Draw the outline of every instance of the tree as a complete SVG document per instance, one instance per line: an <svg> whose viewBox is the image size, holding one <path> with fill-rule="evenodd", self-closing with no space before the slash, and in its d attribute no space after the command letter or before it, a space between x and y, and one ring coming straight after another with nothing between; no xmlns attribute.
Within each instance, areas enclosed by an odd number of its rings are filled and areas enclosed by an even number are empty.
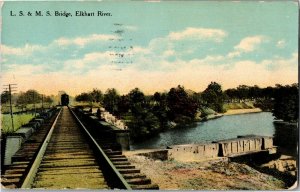
<svg viewBox="0 0 300 192"><path fill-rule="evenodd" d="M229 89L228 89L224 92L225 96L226 94L227 96L230 101L230 102L234 102L237 98L238 100L238 94L237 89L233 88Z"/></svg>
<svg viewBox="0 0 300 192"><path fill-rule="evenodd" d="M246 100L249 96L249 86L244 85L240 85L237 87L238 97L240 101L242 100Z"/></svg>
<svg viewBox="0 0 300 192"><path fill-rule="evenodd" d="M131 113L130 120L127 124L130 130L131 136L134 140L140 140L146 137L147 136L153 135L158 133L161 127L160 126L160 122L157 116L154 115L148 102L146 102L146 97L142 91L137 88L131 90L128 95L129 102L129 106Z"/></svg>
<svg viewBox="0 0 300 192"><path fill-rule="evenodd" d="M32 90L32 89L25 92L20 92L17 99L16 104L17 102L17 107L21 108L22 112L25 108L25 111L27 106L29 104L35 104L40 103L42 99L42 95L35 90Z"/></svg>
<svg viewBox="0 0 300 192"><path fill-rule="evenodd" d="M103 106L104 104L105 109L113 114L116 114L118 109L117 106L118 102L120 98L120 97L116 89L114 88L110 89L107 89L107 90L104 95L103 102Z"/></svg>
<svg viewBox="0 0 300 192"><path fill-rule="evenodd" d="M177 117L184 116L183 118L187 117L193 120L197 111L197 106L195 102L190 98L185 90L182 86L179 85L175 88L171 88L167 95L167 105L169 109L168 114L168 115L171 120L175 120Z"/></svg>
<svg viewBox="0 0 300 192"><path fill-rule="evenodd" d="M299 91L298 84L292 84L291 86L287 85L286 86L276 85L276 88L273 93L274 93L274 107L272 111L274 116L277 118L275 119L281 119L285 121L292 122L298 121L299 100Z"/></svg>
<svg viewBox="0 0 300 192"><path fill-rule="evenodd" d="M119 99L117 105L117 110L118 108L117 115L119 116L123 114L125 114L129 111L130 107L130 100L128 95L122 95Z"/></svg>
<svg viewBox="0 0 300 192"><path fill-rule="evenodd" d="M27 101L27 103L31 104L40 102L42 97L41 98L41 94L40 94L35 90L29 90L25 92L25 97Z"/></svg>
<svg viewBox="0 0 300 192"><path fill-rule="evenodd" d="M139 108L143 108L147 107L145 105L145 101L146 101L144 93L142 92L137 88L136 88L132 90L131 90L129 94L128 93L130 104L130 108L133 114L134 113L139 111Z"/></svg>
<svg viewBox="0 0 300 192"><path fill-rule="evenodd" d="M94 88L92 92L90 92L91 97L94 103L95 102L102 102L103 98L103 94L102 94L101 90L95 89Z"/></svg>
<svg viewBox="0 0 300 192"><path fill-rule="evenodd" d="M255 85L254 86L249 88L249 96L252 100L255 99L253 100L257 99L261 97L261 88L260 90L259 86Z"/></svg>
<svg viewBox="0 0 300 192"><path fill-rule="evenodd" d="M224 96L221 85L215 82L211 82L208 86L204 91L202 94L203 99L206 103L206 106L216 111L217 112L224 112L223 106L224 102Z"/></svg>
<svg viewBox="0 0 300 192"><path fill-rule="evenodd" d="M157 92L153 95L154 105L152 108L152 111L155 116L159 119L161 129L163 129L167 128L168 118L168 113L167 98L167 94L165 93L159 93Z"/></svg>
<svg viewBox="0 0 300 192"><path fill-rule="evenodd" d="M82 93L80 94L76 96L75 95L75 100L79 102L81 101L84 102L92 102L93 100L93 98L91 94L87 93Z"/></svg>
<svg viewBox="0 0 300 192"><path fill-rule="evenodd" d="M52 104L54 100L52 100L54 99L49 96L45 96L44 98L44 102L47 103L51 104L51 102Z"/></svg>
<svg viewBox="0 0 300 192"><path fill-rule="evenodd" d="M262 95L263 95L265 99L270 99L274 97L274 91L275 89L273 87L269 86L267 87L262 89ZM282 85L275 85L280 87Z"/></svg>
<svg viewBox="0 0 300 192"><path fill-rule="evenodd" d="M26 93L22 92L20 93L17 100L17 104L21 105L26 104L24 105L29 104L38 103L40 102L42 97L41 94L40 94L35 90L29 90L25 92Z"/></svg>
<svg viewBox="0 0 300 192"><path fill-rule="evenodd" d="M7 103L9 100L9 92L7 91L5 91L1 93L1 104Z"/></svg>
<svg viewBox="0 0 300 192"><path fill-rule="evenodd" d="M138 107L138 108L135 109L135 113L132 113L131 119L130 120L127 124L130 130L131 137L135 140L141 140L149 136L159 133L160 127L159 119L151 112L146 109Z"/></svg>

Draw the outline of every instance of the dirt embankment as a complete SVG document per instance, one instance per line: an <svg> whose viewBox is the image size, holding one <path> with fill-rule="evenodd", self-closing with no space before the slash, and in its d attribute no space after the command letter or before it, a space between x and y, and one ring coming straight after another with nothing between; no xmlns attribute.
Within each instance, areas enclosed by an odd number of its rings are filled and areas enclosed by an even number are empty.
<svg viewBox="0 0 300 192"><path fill-rule="evenodd" d="M222 161L207 162L186 162L153 160L146 157L137 155L133 153L129 153L124 155L126 155L131 163L141 170L141 172L147 175L153 182L158 184L161 190L176 190L180 189L193 190L241 190L276 190L285 189L286 187L284 182L274 177L267 174L261 173L247 165L232 162L230 163Z"/></svg>

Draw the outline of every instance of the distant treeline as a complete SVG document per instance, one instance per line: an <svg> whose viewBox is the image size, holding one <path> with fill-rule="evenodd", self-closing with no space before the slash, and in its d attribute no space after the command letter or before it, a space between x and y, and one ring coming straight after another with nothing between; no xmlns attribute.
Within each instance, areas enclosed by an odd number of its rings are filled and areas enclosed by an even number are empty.
<svg viewBox="0 0 300 192"><path fill-rule="evenodd" d="M207 114L208 109L212 109L216 112L221 113L225 112L224 103L233 102L253 101L256 106L266 110L272 111L274 116L285 121L298 121L298 84L286 85L287 86L278 85L271 87L261 88L257 86L251 86L241 85L236 88L230 89L223 91L221 85L215 82L211 82L204 91L198 93L190 90L186 90L183 86L179 86L172 88L167 92L157 92L152 95L145 95L139 88L135 88L125 95L120 95L116 89L108 89L104 94L100 89L95 89L87 93L81 93L75 97L75 101L96 102L104 106L107 111L124 120L131 132L131 136L135 141L157 133L169 128L175 124L184 124L192 122L199 116L204 119Z"/></svg>
<svg viewBox="0 0 300 192"><path fill-rule="evenodd" d="M49 106L50 105L53 103L53 96L47 96L39 93L38 91L32 89L25 92L15 93L11 95L12 99L12 103L14 106L22 111L32 110L31 109L33 108L28 105L39 104L41 105L42 103ZM10 96L8 91L5 91L1 93L1 103L3 109L3 104L8 104Z"/></svg>

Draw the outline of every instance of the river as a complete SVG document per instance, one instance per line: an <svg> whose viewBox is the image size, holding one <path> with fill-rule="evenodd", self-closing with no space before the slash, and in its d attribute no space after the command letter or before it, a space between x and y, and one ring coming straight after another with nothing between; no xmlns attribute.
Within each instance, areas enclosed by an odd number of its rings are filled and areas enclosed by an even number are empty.
<svg viewBox="0 0 300 192"><path fill-rule="evenodd" d="M267 136L273 136L275 133L275 127L273 123L274 118L270 112L263 112L259 113L255 113L245 114L236 115L224 116L220 118L203 122L198 122L188 127L182 128L173 129L165 131L154 137L148 139L142 142L131 144L131 150L140 149L165 148L167 146L179 144L196 143L225 139L235 138L239 135L246 135L251 134Z"/></svg>

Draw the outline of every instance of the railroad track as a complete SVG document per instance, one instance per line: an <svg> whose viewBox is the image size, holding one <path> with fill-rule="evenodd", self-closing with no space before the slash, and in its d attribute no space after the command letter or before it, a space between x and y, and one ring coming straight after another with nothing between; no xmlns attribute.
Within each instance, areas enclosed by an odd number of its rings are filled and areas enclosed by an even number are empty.
<svg viewBox="0 0 300 192"><path fill-rule="evenodd" d="M121 145L116 142L116 136L111 130L106 127L97 125L95 121L91 121L92 114L90 113L87 114L82 111L77 109L75 112L80 118L82 123L94 137L95 140L102 150L110 160L114 166L130 186L133 189L138 189L136 190L145 189L156 190L160 188L157 184L153 184L149 178L138 169L130 163L125 155L123 155Z"/></svg>
<svg viewBox="0 0 300 192"><path fill-rule="evenodd" d="M5 166L1 168L1 187L8 188L20 188L21 184L24 180L24 176L27 175L28 171L30 168L32 160L34 159L38 151L46 136L53 124L55 120L58 113L57 110L54 115L45 121L45 122L41 128L36 130L32 136L27 140L12 158L12 164L9 166Z"/></svg>
<svg viewBox="0 0 300 192"><path fill-rule="evenodd" d="M1 179L1 184L6 187L11 188L28 188L51 189L144 189L158 189L158 186L151 184L151 180L147 178L132 166L122 154L119 147L111 137L107 137L103 134L94 139L90 132L78 118L73 111L64 106L54 121L50 129L49 128L36 135L36 138L40 137L44 138L43 142L39 142L39 146L32 147L22 147L13 158L13 163L5 172Z"/></svg>
<svg viewBox="0 0 300 192"><path fill-rule="evenodd" d="M50 140L33 182L31 186L33 188L62 189L90 188L91 189L108 189L109 187L103 175L102 170L91 148L87 139L82 132L81 127L76 122L70 111L65 107L64 107L58 119Z"/></svg>

